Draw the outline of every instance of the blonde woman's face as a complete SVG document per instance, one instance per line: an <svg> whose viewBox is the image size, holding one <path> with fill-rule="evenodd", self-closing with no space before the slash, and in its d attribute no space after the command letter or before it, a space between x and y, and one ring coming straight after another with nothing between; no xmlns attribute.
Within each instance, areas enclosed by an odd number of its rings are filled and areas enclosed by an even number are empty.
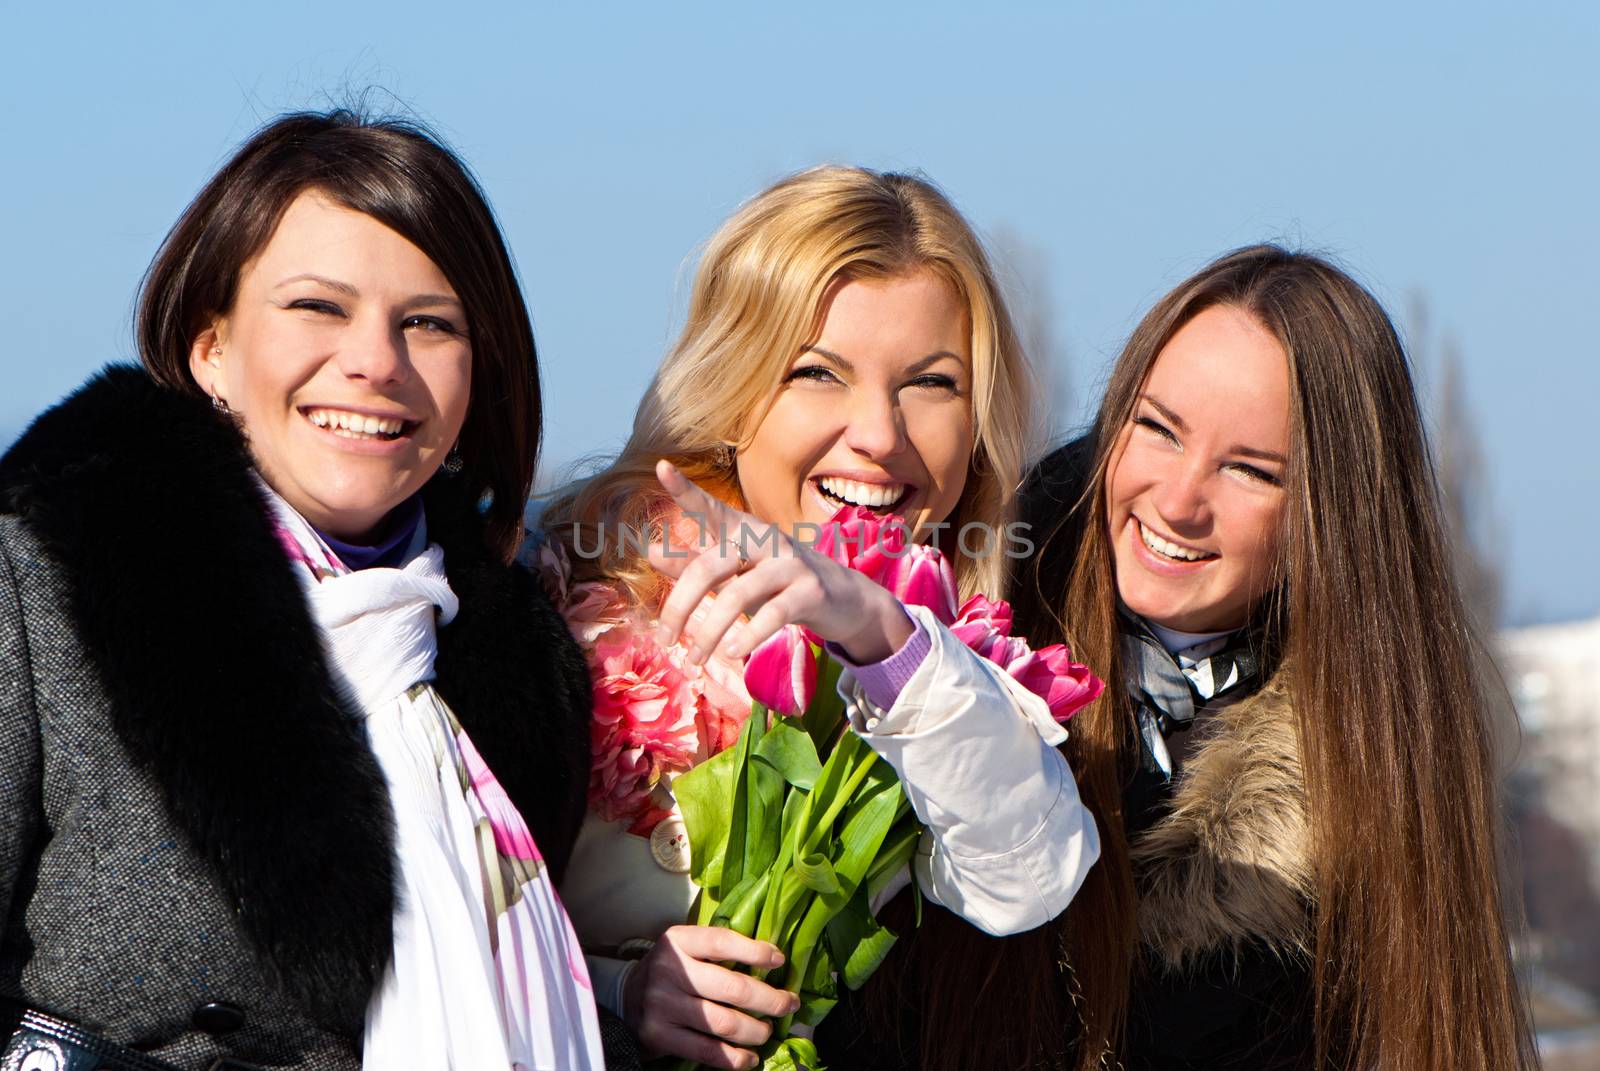
<svg viewBox="0 0 1600 1071"><path fill-rule="evenodd" d="M1221 305L1201 312L1178 331L1157 357L1114 450L1108 473L1108 520L1119 594L1128 607L1149 621L1186 633L1222 631L1246 624L1253 603L1269 589L1280 546L1280 520L1284 504L1283 480L1289 449L1289 389L1287 356L1275 337L1249 313Z"/></svg>
<svg viewBox="0 0 1600 1071"><path fill-rule="evenodd" d="M800 522L823 524L842 506L856 505L902 517L913 527L948 519L959 500L968 475L973 443L971 333L966 305L949 283L928 269L886 280L854 280L837 284L826 297L821 335L793 358L775 401L735 460L739 482L751 513L791 531Z"/></svg>

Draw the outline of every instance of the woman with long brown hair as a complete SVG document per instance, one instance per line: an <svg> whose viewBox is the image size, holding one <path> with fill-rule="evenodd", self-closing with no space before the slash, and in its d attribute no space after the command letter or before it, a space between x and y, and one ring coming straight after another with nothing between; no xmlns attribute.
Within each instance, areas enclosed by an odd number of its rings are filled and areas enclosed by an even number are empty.
<svg viewBox="0 0 1600 1071"><path fill-rule="evenodd" d="M1420 1069L1442 1071L1528 1067L1536 1062L1508 947L1491 734L1480 684L1485 656L1458 594L1432 460L1402 343L1379 303L1346 274L1318 257L1258 245L1221 257L1162 298L1139 324L1114 370L1092 434L1048 456L1032 476L1023 509L1041 549L1015 586L1019 627L1039 640L1062 638L1109 683L1106 696L1077 719L1066 750L1103 836L1103 857L1062 921L1063 973L1051 958L1013 959L1025 989L1070 991L1062 1066Z"/></svg>

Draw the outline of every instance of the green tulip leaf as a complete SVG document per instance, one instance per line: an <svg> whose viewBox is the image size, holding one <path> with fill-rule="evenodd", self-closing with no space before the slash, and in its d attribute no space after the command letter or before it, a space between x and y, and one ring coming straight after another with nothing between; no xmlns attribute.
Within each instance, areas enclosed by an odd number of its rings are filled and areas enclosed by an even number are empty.
<svg viewBox="0 0 1600 1071"><path fill-rule="evenodd" d="M923 829L908 809L897 817L861 883L870 900L875 900L879 894L911 862Z"/></svg>
<svg viewBox="0 0 1600 1071"><path fill-rule="evenodd" d="M756 755L746 765L745 803L746 813L743 870L745 876L767 871L775 862L780 851L782 818L786 785L781 772ZM759 743L764 744L771 730Z"/></svg>
<svg viewBox="0 0 1600 1071"><path fill-rule="evenodd" d="M736 748L729 748L678 777L673 783L672 790L680 806L690 844L690 877L698 885L714 894L722 888L724 857L730 829L734 787L740 767Z"/></svg>
<svg viewBox="0 0 1600 1071"><path fill-rule="evenodd" d="M814 1045L809 1039L794 1037L782 1039L771 1053L767 1055L762 1065L761 1071L828 1071L820 1061L820 1057Z"/></svg>
<svg viewBox="0 0 1600 1071"><path fill-rule="evenodd" d="M771 873L769 869L759 873L748 875L720 902L708 924L716 926L721 926L747 936L753 934L760 907L764 900Z"/></svg>
<svg viewBox="0 0 1600 1071"><path fill-rule="evenodd" d="M836 738L840 736L844 721L844 702L838 693L837 685L842 669L839 663L818 648L817 688L811 703L799 718L799 726L810 738L819 754L825 753Z"/></svg>
<svg viewBox="0 0 1600 1071"><path fill-rule="evenodd" d="M737 743L726 751L735 755L736 773L732 783L732 794L728 811L728 826L722 873L722 883L724 887L736 886L747 873L746 859L749 822L750 757L766 726L766 711L758 704L754 704L751 716L746 720Z"/></svg>
<svg viewBox="0 0 1600 1071"><path fill-rule="evenodd" d="M840 884L834 868L827 856L821 853L813 853L797 859L792 868L807 888L824 895L837 895L840 891Z"/></svg>
<svg viewBox="0 0 1600 1071"><path fill-rule="evenodd" d="M822 764L812 738L788 720L780 719L775 722L761 740L756 752L758 758L770 764L788 784L807 791L813 789L822 772Z"/></svg>
<svg viewBox="0 0 1600 1071"><path fill-rule="evenodd" d="M832 957L840 966L839 970L843 982L850 990L858 990L881 964L895 943L897 935L878 923L871 913L866 891L862 888L828 924L825 932Z"/></svg>

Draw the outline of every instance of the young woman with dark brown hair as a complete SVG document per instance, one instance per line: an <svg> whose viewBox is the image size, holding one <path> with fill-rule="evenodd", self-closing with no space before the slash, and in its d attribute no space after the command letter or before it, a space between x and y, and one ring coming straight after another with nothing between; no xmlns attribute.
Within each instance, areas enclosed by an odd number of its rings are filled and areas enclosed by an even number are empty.
<svg viewBox="0 0 1600 1071"><path fill-rule="evenodd" d="M600 1027L576 937L555 892L583 814L590 697L583 659L536 579L511 561L536 458L541 413L533 336L506 248L483 195L460 161L421 128L342 113L285 115L255 134L202 190L167 237L143 286L138 323L142 368L113 365L38 419L0 461L0 909L0 1065L152 1070L213 1068L600 1068Z"/></svg>
<svg viewBox="0 0 1600 1071"><path fill-rule="evenodd" d="M1018 989L1047 991L1064 981L1072 1002L1062 1027L1070 1045L1048 1062L1080 1068L1309 1068L1503 1071L1536 1063L1507 942L1495 769L1480 680L1485 657L1457 591L1432 462L1403 346L1378 301L1345 274L1320 258L1260 245L1221 257L1161 299L1139 324L1114 370L1092 435L1049 456L1033 474L1023 507L1042 550L1016 584L1019 629L1040 640L1063 638L1109 683L1105 698L1077 718L1066 750L1103 835L1103 857L1063 919L1063 973L1052 959L1011 959Z"/></svg>

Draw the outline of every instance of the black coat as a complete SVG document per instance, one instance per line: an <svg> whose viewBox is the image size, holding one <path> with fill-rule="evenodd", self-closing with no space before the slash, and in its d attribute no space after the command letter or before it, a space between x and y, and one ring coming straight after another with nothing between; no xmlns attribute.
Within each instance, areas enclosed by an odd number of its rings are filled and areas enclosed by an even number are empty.
<svg viewBox="0 0 1600 1071"><path fill-rule="evenodd" d="M1177 779L1169 784L1143 769L1131 776L1123 796L1139 904L1141 944L1130 1000L1128 1030L1121 1061L1127 1071L1285 1070L1312 1067L1311 989L1309 972L1311 861L1304 786L1285 671L1278 671L1257 692L1189 730L1202 736ZM1084 436L1044 457L1025 484L1021 512L1039 552L1025 562L1012 583L1018 634L1051 631L1046 608L1062 598L1090 510L1076 508L1088 477L1095 444Z"/></svg>
<svg viewBox="0 0 1600 1071"><path fill-rule="evenodd" d="M258 1065L356 1069L366 1005L391 953L396 867L388 792L358 716L338 698L302 591L271 530L240 434L205 403L156 386L141 370L112 367L37 420L0 462L0 979L0 997L26 1002L186 1068L229 1055ZM486 545L475 504L441 475L424 491L429 537L440 545L461 612L438 633L437 686L527 821L557 879L561 875L584 812L591 688L581 654L532 574L500 562Z"/></svg>

